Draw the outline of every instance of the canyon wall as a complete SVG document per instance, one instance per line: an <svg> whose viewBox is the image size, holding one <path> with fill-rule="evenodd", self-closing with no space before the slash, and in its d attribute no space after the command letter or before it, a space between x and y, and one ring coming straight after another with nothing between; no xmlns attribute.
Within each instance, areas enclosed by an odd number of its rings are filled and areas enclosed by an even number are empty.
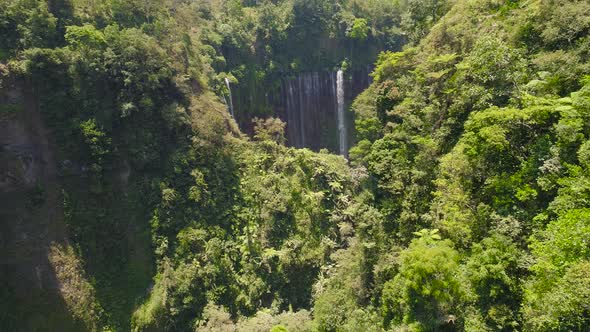
<svg viewBox="0 0 590 332"><path fill-rule="evenodd" d="M369 86L371 79L369 75L370 67L359 69L349 71L343 74L342 90L343 94L343 121L344 131L339 130L338 115L338 75L337 71L305 72L294 75L286 75L273 87L254 87L234 86L233 102L234 114L243 131L251 133L251 121L254 113L252 108L266 109L266 114L281 118L286 124L286 136L288 145L300 148L309 148L315 151L325 148L332 152L344 154L340 145L340 141L348 142L343 146L349 146L354 140L354 124L352 115L349 111L349 106L356 96ZM257 99L253 94L263 95ZM340 133L344 133L343 139L340 138Z"/></svg>

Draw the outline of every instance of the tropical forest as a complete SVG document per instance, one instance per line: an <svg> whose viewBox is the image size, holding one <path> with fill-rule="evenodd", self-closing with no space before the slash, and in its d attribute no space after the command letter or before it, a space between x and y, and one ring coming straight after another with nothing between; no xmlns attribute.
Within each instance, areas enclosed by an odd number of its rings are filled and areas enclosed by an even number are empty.
<svg viewBox="0 0 590 332"><path fill-rule="evenodd" d="M0 332L101 332L293 332L590 331L590 0L0 0Z"/></svg>

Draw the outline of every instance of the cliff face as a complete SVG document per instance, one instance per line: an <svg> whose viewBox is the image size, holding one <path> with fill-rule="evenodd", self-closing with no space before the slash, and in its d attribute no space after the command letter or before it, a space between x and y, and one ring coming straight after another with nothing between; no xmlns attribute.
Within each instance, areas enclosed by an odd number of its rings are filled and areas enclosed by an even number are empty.
<svg viewBox="0 0 590 332"><path fill-rule="evenodd" d="M0 244L0 291L3 307L0 311L0 325L11 331L25 330L32 331L49 330L53 327L58 327L62 330L79 330L83 327L76 323L60 290L64 284L58 277L57 271L64 266L62 262L56 265L51 262L51 247L64 248L67 244L63 219L61 191L58 183L54 151L50 142L50 134L44 126L31 91L25 83L9 82L0 92Z"/></svg>
<svg viewBox="0 0 590 332"><path fill-rule="evenodd" d="M60 151L53 141L53 134L44 121L40 105L32 84L21 81L5 82L0 92L0 296L0 325L3 329L14 331L99 331L105 324L105 317L101 302L105 301L99 289L89 282L88 276L98 279L94 272L96 264L90 255L81 256L80 243L70 240L72 236L72 220L77 217L80 207L66 206L68 201L84 201L89 184L83 173L68 178L62 173L69 160L59 160ZM130 246L129 252L135 252L137 241L126 238ZM141 265L143 261L132 256L131 262ZM147 270L145 278L149 278L151 274ZM73 190L73 183L77 186L78 190ZM142 247L142 252L150 249Z"/></svg>
<svg viewBox="0 0 590 332"><path fill-rule="evenodd" d="M240 127L247 132L251 132L251 122L254 112L264 108L269 115L278 117L286 123L287 145L302 148L309 148L316 151L325 148L335 153L339 152L337 85L337 72L307 72L292 76L282 78L277 87L260 87L236 86L233 103ZM353 142L354 130L352 114L348 112L348 108L354 98L370 85L370 67L365 69L353 70L345 75L343 87L344 94L345 123L348 142Z"/></svg>

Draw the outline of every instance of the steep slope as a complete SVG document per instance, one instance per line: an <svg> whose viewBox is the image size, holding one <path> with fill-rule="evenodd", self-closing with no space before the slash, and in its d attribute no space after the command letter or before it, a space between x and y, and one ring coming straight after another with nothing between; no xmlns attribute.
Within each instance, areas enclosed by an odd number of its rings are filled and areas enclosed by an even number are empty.
<svg viewBox="0 0 590 332"><path fill-rule="evenodd" d="M59 181L51 132L44 125L36 99L29 83L20 81L3 81L2 98L3 110L0 122L2 137L2 171L1 202L2 237L1 276L3 295L1 320L3 328L18 331L50 331L58 326L67 331L77 331L96 326L100 308L96 308L97 312L92 312L95 299L93 289L86 280L78 260L71 251L67 235L62 204L63 198Z"/></svg>
<svg viewBox="0 0 590 332"><path fill-rule="evenodd" d="M333 330L369 321L382 323L391 329L428 330L453 329L468 330L583 330L588 327L588 309L578 301L566 300L572 293L563 287L585 269L588 258L585 250L579 251L577 240L556 239L556 230L573 223L582 234L586 234L585 202L572 197L585 191L585 142L589 134L587 125L589 38L590 27L586 1L456 1L453 7L418 45L400 52L382 54L376 64L373 84L354 103L359 142L350 152L352 163L366 167L372 177L377 208L384 216L384 236L367 235L359 236L362 245L343 252L338 261L340 265L327 280L328 289L316 302L316 315L320 329ZM575 287L584 299L588 285L581 280ZM548 309L562 299L565 310ZM360 286L354 282L355 278L370 281ZM343 312L359 312L357 317L347 317ZM348 286L356 285L353 293L343 292ZM369 262L368 266L358 267L359 262Z"/></svg>

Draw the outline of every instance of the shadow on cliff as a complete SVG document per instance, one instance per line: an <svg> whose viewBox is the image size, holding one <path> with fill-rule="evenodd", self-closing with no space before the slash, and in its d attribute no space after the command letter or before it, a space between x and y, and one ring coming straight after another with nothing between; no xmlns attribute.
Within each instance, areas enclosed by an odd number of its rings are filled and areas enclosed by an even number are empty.
<svg viewBox="0 0 590 332"><path fill-rule="evenodd" d="M50 258L51 244L60 243L67 246L67 241L60 198L60 190L56 176L55 163L47 132L44 127L36 106L29 93L16 84L12 84L0 91L0 271L0 327L6 331L86 331L84 324L73 316L69 307L61 293L61 287Z"/></svg>

